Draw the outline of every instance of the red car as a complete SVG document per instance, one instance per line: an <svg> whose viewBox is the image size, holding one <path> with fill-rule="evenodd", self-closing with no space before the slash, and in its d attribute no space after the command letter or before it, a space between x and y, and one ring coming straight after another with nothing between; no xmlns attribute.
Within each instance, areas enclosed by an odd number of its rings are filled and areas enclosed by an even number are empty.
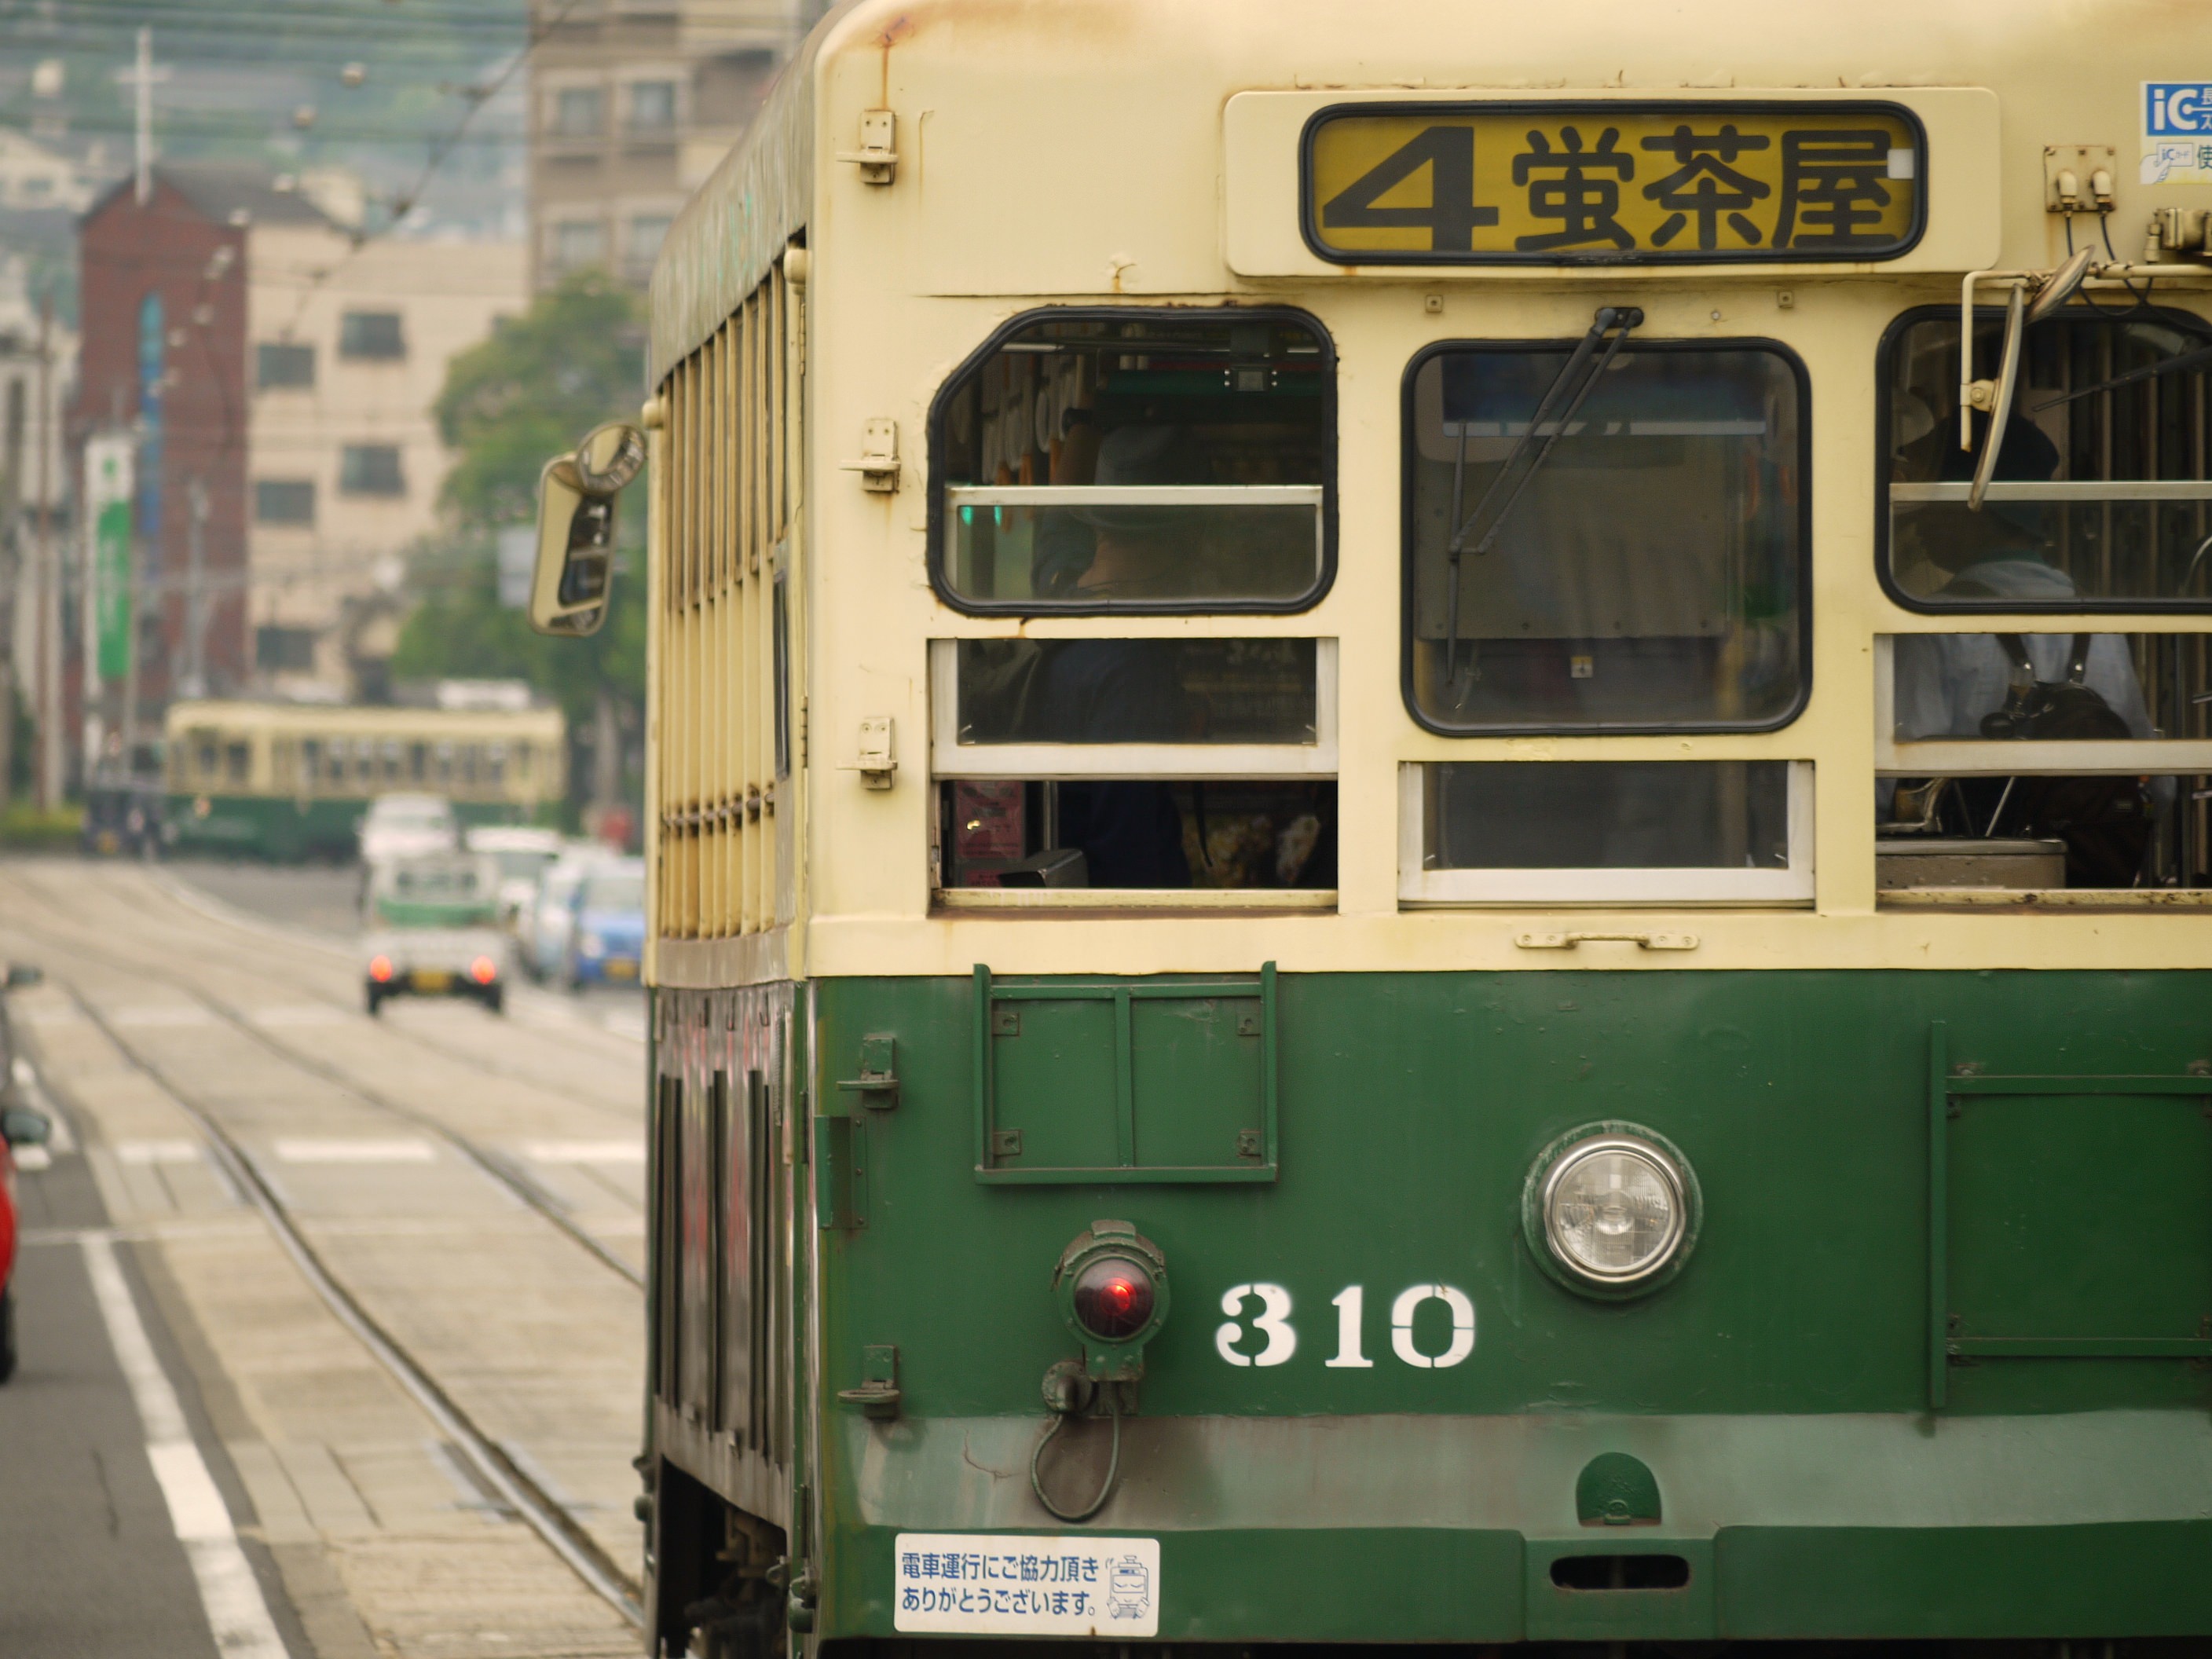
<svg viewBox="0 0 2212 1659"><path fill-rule="evenodd" d="M8 1380L15 1368L17 1354L11 1277L16 1237L16 1173L14 1148L44 1146L51 1133L52 1122L45 1114L5 1098L12 1085L13 1048L3 1017L0 1017L0 1383ZM36 971L18 963L9 970L6 981L9 988L37 982Z"/></svg>

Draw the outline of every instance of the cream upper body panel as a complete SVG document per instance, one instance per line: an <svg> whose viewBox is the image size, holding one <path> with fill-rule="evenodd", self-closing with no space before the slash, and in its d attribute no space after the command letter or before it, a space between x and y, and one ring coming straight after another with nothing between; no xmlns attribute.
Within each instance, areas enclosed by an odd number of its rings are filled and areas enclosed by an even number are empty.
<svg viewBox="0 0 2212 1659"><path fill-rule="evenodd" d="M1989 617L1916 614L1887 599L1875 580L1877 344L1907 308L1958 303L1960 276L1976 267L2049 268L2065 256L2065 223L2045 210L2044 147L2110 144L2118 160L2110 234L2122 258L2140 258L2153 209L2212 207L2212 186L2138 181L2144 82L2212 76L2212 10L2181 4L1878 0L1844 10L1717 0L1687 7L1223 4L1196 9L1152 0L848 5L819 28L756 133L685 211L656 276L655 382L742 300L777 246L802 226L806 249L804 771L807 902L786 961L804 973L1157 972L1553 968L2197 967L2212 965L2212 921L2183 913L1878 909L1874 836L1877 636L1992 629ZM1639 339L1776 341L1796 356L1809 383L1811 692L1798 716L1771 732L1466 738L1423 730L1401 700L1401 402L1408 363L1437 340L1569 340L1607 302L1643 307ZM1026 618L963 614L939 599L928 574L929 410L948 376L1008 319L1043 305L1228 304L1293 307L1317 320L1336 350L1336 567L1327 594L1296 615ZM929 641L1012 637L1314 637L1336 641L1340 889L1334 912L992 916L932 909ZM1928 228L1911 254L1891 264L1540 268L1343 266L1314 258L1300 241L1295 137L1307 115L1327 101L1648 97L1885 100L1913 110L1926 128ZM1400 769L1411 762L1597 758L1811 762L1814 898L1802 908L1407 908L1400 901ZM898 489L872 491L846 466L879 421L895 424ZM1648 933L1694 934L1695 949L1655 952L1628 940L1531 950L1532 933ZM891 788L869 788L858 768L864 722L889 718L896 769ZM893 114L891 182L861 177L863 112ZM2197 632L2205 619L2168 612L2099 618L2100 629ZM2212 289L2173 285L2160 301L2204 315Z"/></svg>

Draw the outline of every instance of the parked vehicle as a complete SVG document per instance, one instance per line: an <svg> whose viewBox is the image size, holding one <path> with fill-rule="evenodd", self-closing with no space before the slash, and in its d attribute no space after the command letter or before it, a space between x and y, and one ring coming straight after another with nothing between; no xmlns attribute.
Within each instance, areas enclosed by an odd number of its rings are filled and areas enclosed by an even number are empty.
<svg viewBox="0 0 2212 1659"><path fill-rule="evenodd" d="M14 1374L18 1356L12 1268L17 1231L17 1176L15 1148L42 1147L51 1134L52 1121L43 1113L17 1102L13 1097L13 1042L3 1009L0 1009L0 1382L4 1382ZM5 984L11 989L37 982L40 975L38 969L15 963L8 969Z"/></svg>
<svg viewBox="0 0 2212 1659"><path fill-rule="evenodd" d="M396 858L374 868L369 902L371 928L362 938L367 1012L376 1016L386 1000L402 995L468 997L480 1001L493 1012L502 1012L508 942L496 928L496 866L488 855L436 852Z"/></svg>
<svg viewBox="0 0 2212 1659"><path fill-rule="evenodd" d="M571 843L558 859L541 872L534 895L517 921L517 943L526 971L542 982L558 975L565 960L573 924L572 901L586 872L613 856L592 843Z"/></svg>
<svg viewBox="0 0 2212 1659"><path fill-rule="evenodd" d="M497 866L498 924L512 933L517 932L522 915L533 900L542 872L562 855L565 843L557 831L540 827L489 825L467 830L465 840L469 851L491 857Z"/></svg>
<svg viewBox="0 0 2212 1659"><path fill-rule="evenodd" d="M573 921L563 962L562 981L573 991L589 984L635 984L639 979L644 932L644 863L641 858L610 859L586 871L571 901Z"/></svg>

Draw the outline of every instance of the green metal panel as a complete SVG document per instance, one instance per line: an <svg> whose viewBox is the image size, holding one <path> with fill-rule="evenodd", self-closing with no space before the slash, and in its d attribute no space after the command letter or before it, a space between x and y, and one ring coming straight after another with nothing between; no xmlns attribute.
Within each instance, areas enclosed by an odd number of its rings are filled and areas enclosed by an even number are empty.
<svg viewBox="0 0 2212 1659"><path fill-rule="evenodd" d="M850 1076L866 1037L896 1042L897 1107L869 1111L834 1097L817 1160L856 1162L837 1135L865 1134L865 1170L817 1172L848 1224L819 1234L821 1634L891 1634L887 1550L898 1530L1056 1531L1027 1492L1043 1371L1073 1352L1048 1284L1060 1250L1099 1215L1126 1218L1164 1249L1177 1290L1127 1423L1121 1489L1095 1525L1162 1539L1162 1639L1459 1640L2212 1632L2212 1604L2180 1564L2203 1560L2212 1474L2212 1369L2190 1311L2212 1278L2212 1132L2199 1110L2212 1044L2203 974L1586 973L1283 976L1268 1022L1277 1119L1265 1127L1275 1182L1131 1184L1114 1164L1028 1185L976 1179L1006 1043L987 1022L1011 1008L1050 1062L1022 1074L1019 1127L1056 1157L1146 1157L1148 1070L1196 1103L1164 1123L1177 1158L1249 1122L1231 1019L1254 981L992 981L988 977L817 981L817 1085ZM1680 1276L1647 1296L1613 1303L1576 1295L1540 1270L1521 1230L1520 1192L1533 1159L1576 1124L1640 1122L1682 1149L1705 1194L1701 1242ZM1656 1524L1582 1525L1577 1481L1598 1456L1640 1460L1665 1499ZM1550 1577L1556 1557L1639 1552L1680 1557L1689 1576L1675 1590L1577 1591ZM1438 1301L1419 1303L1401 1347L1390 1309L1424 1286L1455 1287L1476 1310L1475 1346L1462 1364L1424 1366L1450 1339ZM880 1346L897 1348L898 1418L884 1422L836 1399ZM1249 1363L1273 1346L1254 1326L1255 1284L1278 1292L1294 1342L1276 1365Z"/></svg>
<svg viewBox="0 0 2212 1659"><path fill-rule="evenodd" d="M988 1183L1127 1184L1273 1181L1277 1173L1274 1142L1278 1098L1275 969L1269 962L1251 981L1002 981L980 964L975 970L973 1070L976 1178Z"/></svg>

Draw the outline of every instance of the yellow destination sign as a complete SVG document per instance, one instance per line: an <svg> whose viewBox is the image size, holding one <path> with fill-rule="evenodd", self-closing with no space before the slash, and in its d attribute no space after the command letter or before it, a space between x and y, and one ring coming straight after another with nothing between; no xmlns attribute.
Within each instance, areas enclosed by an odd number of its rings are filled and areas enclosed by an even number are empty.
<svg viewBox="0 0 2212 1659"><path fill-rule="evenodd" d="M1340 105L1319 112L1305 129L1301 172L1304 232L1309 245L1325 259L1360 264L1860 261L1895 258L1913 246L1923 227L1926 144L1917 118L1897 105L1865 103L1585 102Z"/></svg>

